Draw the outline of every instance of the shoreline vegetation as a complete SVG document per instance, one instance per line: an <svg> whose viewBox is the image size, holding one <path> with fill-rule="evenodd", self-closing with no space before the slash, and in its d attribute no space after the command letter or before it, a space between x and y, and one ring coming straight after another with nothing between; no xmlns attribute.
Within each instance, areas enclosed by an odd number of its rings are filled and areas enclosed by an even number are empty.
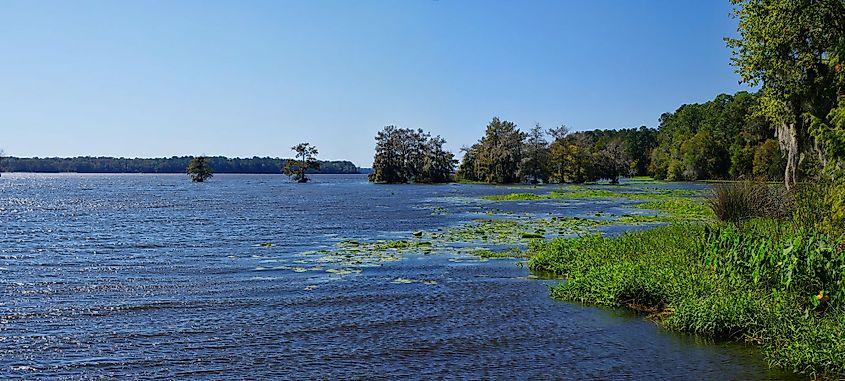
<svg viewBox="0 0 845 381"><path fill-rule="evenodd" d="M561 185L535 188L536 193L524 192L478 197L488 202L471 223L429 231L408 232L407 237L386 241L341 241L335 249L316 254L348 264L342 273L357 273L356 266L369 266L384 260L399 260L403 254L449 253L476 257L480 260L513 258L525 261L532 272L561 279L560 283L549 287L552 298L587 305L624 308L640 314L669 330L758 346L771 366L822 379L839 379L845 375L845 225L829 224L827 195L832 191L829 184L799 184L799 190L786 192L784 185L761 182L712 183L709 190L687 190L655 187L662 182L643 177L615 186ZM564 202L601 199L623 201L623 207L645 212L619 214L599 213L585 217L565 217L515 214L498 208L510 202ZM612 236L604 235L601 229L620 225L644 227ZM449 210L433 210L432 214L448 214Z"/></svg>
<svg viewBox="0 0 845 381"><path fill-rule="evenodd" d="M573 238L558 238L548 241L535 241L529 249L529 269L563 276L565 281L550 288L552 297L571 302L626 308L643 313L667 329L759 345L770 365L823 379L845 377L845 311L843 307L845 295L845 241L841 232L826 232L807 223L807 215L820 213L811 207L800 206L787 218L757 216L733 221L707 220L697 223L679 220L662 227L610 237L594 234Z"/></svg>
<svg viewBox="0 0 845 381"><path fill-rule="evenodd" d="M570 186L542 194L516 193L481 197L492 202L546 202L550 200L615 199L638 201L632 207L661 211L662 215L653 218L613 219L612 224L659 222L659 226L609 237L593 230L583 230L576 236L532 239L520 257L527 258L529 270L562 278L560 283L550 287L551 296L564 301L590 305L625 308L643 315L670 330L691 333L714 339L742 342L759 346L770 365L819 379L841 379L845 374L845 225L832 223L829 215L831 198L826 196L843 188L837 184L799 184L798 190L787 192L783 185L760 182L715 183L710 192L702 192L647 188L652 179L634 180L647 190L635 192Z"/></svg>

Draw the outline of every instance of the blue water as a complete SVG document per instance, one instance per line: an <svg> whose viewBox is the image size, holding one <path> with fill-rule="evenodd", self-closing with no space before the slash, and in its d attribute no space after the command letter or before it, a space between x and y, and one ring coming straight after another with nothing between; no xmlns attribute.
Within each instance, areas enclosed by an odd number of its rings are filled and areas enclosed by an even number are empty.
<svg viewBox="0 0 845 381"><path fill-rule="evenodd" d="M328 260L315 252L332 249L339 241L402 238L414 231L444 228L469 222L487 210L565 216L589 216L598 212L623 213L631 201L589 200L556 200L496 203L477 199L481 195L551 189L473 185L372 185L362 175L316 176L313 184L292 184L285 177L269 175L217 175L208 183L193 184L183 175L63 175L3 174L0 187L0 379L443 379L791 379L795 376L768 369L757 350L734 344L711 343L697 337L667 332L642 317L622 311L564 303L550 299L546 286L557 281L536 279L516 260L479 260L461 253L407 254L391 260L353 264Z"/></svg>

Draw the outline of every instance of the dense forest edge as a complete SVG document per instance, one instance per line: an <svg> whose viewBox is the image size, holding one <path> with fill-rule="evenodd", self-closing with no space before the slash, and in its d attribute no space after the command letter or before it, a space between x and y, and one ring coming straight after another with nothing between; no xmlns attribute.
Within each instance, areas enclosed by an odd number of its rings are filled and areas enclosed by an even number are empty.
<svg viewBox="0 0 845 381"><path fill-rule="evenodd" d="M684 104L674 111L661 114L657 128L598 129L572 132L565 124L548 130L537 124L526 132L520 130L515 123L495 117L486 127L484 136L474 145L462 148L464 154L459 166L452 153L444 150L445 140L438 136L432 137L424 131L388 126L378 133L371 181L382 183L434 183L454 181L491 183L579 183L602 180L617 183L621 177L648 176L662 180L679 181L755 179L769 181L783 181L786 168L786 160L771 122L755 112L762 94L742 91L735 94L721 94L704 103ZM817 160L808 156L801 166L802 173L812 174L818 166Z"/></svg>
<svg viewBox="0 0 845 381"><path fill-rule="evenodd" d="M184 174L188 165L194 157L190 156L176 156L168 158L125 158L103 157L41 158L3 157L0 163L0 171L11 172L62 173L66 172L79 173L179 173ZM207 157L208 165L214 168L214 173L267 174L281 174L289 159L265 157L241 158L229 158L221 156ZM319 161L319 168L308 168L308 174L360 174L359 168L350 161Z"/></svg>

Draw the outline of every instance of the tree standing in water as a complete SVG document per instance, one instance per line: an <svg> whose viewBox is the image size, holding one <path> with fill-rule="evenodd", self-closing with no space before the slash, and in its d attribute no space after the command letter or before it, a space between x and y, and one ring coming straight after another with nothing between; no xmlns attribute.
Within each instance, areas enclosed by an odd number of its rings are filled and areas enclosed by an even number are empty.
<svg viewBox="0 0 845 381"><path fill-rule="evenodd" d="M318 149L308 143L301 143L290 148L295 152L295 159L287 159L283 168L283 173L291 177L296 181L303 184L311 179L306 177L306 172L310 169L320 170L320 164L315 157L318 153Z"/></svg>
<svg viewBox="0 0 845 381"><path fill-rule="evenodd" d="M523 147L523 156L518 168L519 177L524 181L533 184L549 182L549 143L545 138L545 134L538 122L529 132L525 143Z"/></svg>
<svg viewBox="0 0 845 381"><path fill-rule="evenodd" d="M430 134L420 129L399 128L391 125L378 132L376 138L376 144L372 170L368 177L370 182L383 183L443 183L451 181L456 161L453 154L444 149L446 141L439 136L431 137Z"/></svg>
<svg viewBox="0 0 845 381"><path fill-rule="evenodd" d="M190 175L193 182L203 182L209 178L213 177L213 170L208 163L207 157L203 156L199 156L192 159L189 163L186 172Z"/></svg>

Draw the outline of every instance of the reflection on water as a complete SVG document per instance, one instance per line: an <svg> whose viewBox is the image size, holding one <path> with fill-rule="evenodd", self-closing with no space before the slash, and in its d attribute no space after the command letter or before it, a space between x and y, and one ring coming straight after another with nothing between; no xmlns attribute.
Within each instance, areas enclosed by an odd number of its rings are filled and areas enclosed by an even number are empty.
<svg viewBox="0 0 845 381"><path fill-rule="evenodd" d="M479 195L515 192L514 188L475 185L381 186L367 184L365 176L317 176L314 184L291 184L283 176L218 175L209 183L192 184L183 175L53 175L3 174L0 189L0 379L68 378L319 379L543 378L550 379L788 379L792 376L768 370L757 351L737 345L704 343L695 337L666 332L647 320L625 312L557 302L548 297L547 285L558 281L539 274L531 274L515 260L481 260L461 254L408 254L351 265L328 260L321 254L343 240L401 239L416 231L430 231L466 223L493 206L502 213L589 217L597 212L622 213L631 201L566 200L496 203L477 199Z"/></svg>

